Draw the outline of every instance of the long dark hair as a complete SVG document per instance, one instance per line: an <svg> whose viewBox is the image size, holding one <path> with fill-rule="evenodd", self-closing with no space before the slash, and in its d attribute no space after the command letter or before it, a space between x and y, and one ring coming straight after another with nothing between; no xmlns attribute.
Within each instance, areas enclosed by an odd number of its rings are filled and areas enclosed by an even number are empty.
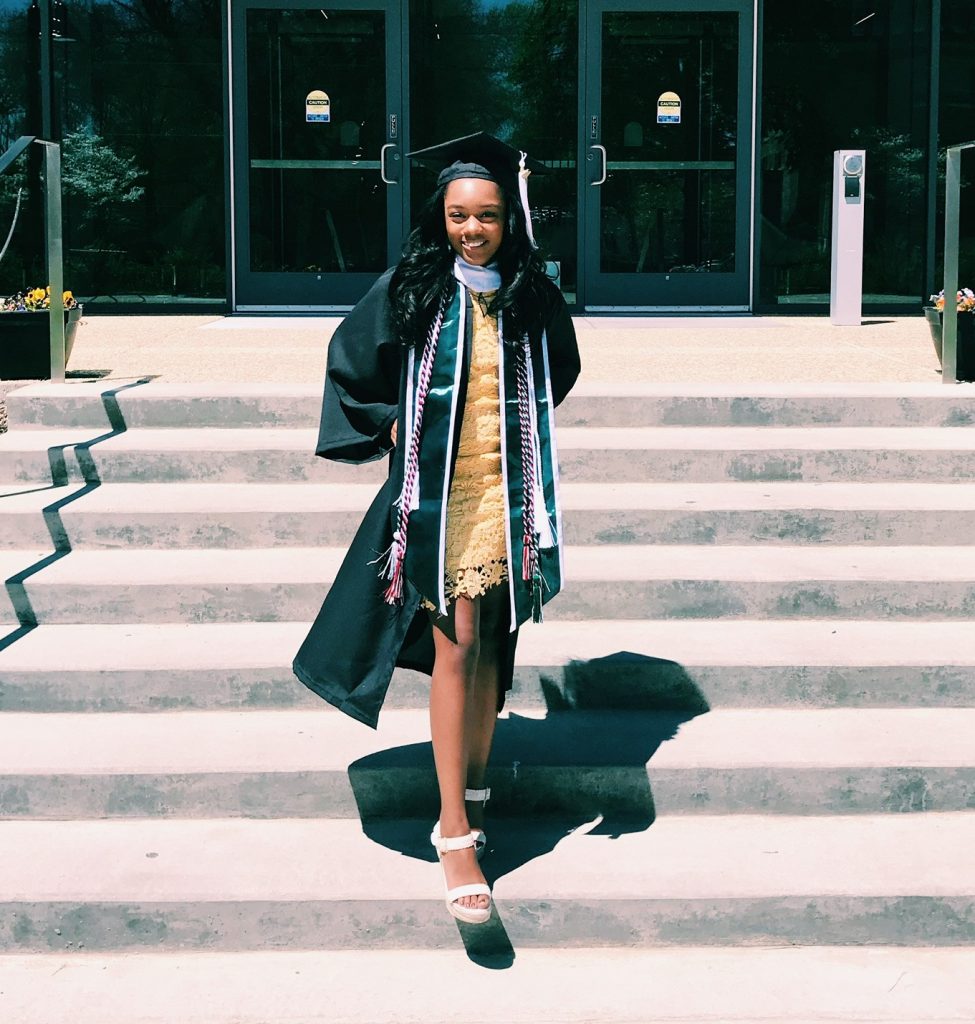
<svg viewBox="0 0 975 1024"><path fill-rule="evenodd" d="M418 224L409 237L390 281L389 295L398 337L402 344L412 346L421 341L440 306L456 285L452 271L455 255L447 236L444 211L444 201L447 185L441 185L422 208ZM513 345L528 333L529 326L542 307L547 278L545 265L538 251L532 245L525 226L524 210L518 194L499 184L505 206L505 225L501 244L496 257L501 278L501 285L489 309L492 315L503 314L505 340Z"/></svg>

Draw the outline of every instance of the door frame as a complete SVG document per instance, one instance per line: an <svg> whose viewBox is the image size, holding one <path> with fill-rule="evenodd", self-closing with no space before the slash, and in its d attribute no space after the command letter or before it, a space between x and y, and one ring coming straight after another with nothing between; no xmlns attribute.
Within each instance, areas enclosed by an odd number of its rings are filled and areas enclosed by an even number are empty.
<svg viewBox="0 0 975 1024"><path fill-rule="evenodd" d="M228 238L227 253L230 312L348 312L382 272L353 274L279 273L282 283L292 295L281 295L282 301L254 301L253 282L249 281L249 194L247 118L246 19L248 10L261 9L284 10L321 8L315 0L225 0L222 9L225 62L225 146ZM408 70L409 39L407 9L408 0L337 0L339 10L383 10L386 14L386 80L385 143L397 147L389 153L390 166L398 173L397 185L387 185L387 265L395 262L409 230L409 161L405 157L409 135ZM326 277L345 287L329 290L325 302L316 303L288 301L299 288L320 287Z"/></svg>
<svg viewBox="0 0 975 1024"><path fill-rule="evenodd" d="M580 77L577 158L579 206L578 231L579 275L578 303L581 312L750 312L753 306L756 245L758 111L757 107L760 0L582 0L579 22ZM715 304L661 304L599 302L601 288L599 265L599 196L590 182L590 118L603 115L600 88L602 65L602 14L607 11L706 13L713 10L739 12L739 79L738 118L749 123L743 138L739 133L738 152L743 155L737 170L737 231L736 260L747 260L747 266L737 272L741 301ZM650 288L653 275L645 275L645 287ZM633 285L628 283L627 290L632 293Z"/></svg>

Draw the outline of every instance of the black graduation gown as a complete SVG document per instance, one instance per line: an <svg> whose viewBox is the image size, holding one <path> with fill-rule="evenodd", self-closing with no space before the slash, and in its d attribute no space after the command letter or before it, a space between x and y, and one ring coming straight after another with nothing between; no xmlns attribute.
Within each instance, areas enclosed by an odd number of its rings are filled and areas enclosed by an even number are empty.
<svg viewBox="0 0 975 1024"><path fill-rule="evenodd" d="M298 679L323 699L374 729L395 666L431 673L435 654L428 613L419 607L422 595L405 579L403 604L389 605L382 598L389 581L380 577L381 555L390 548L394 526L394 501L402 489L405 445L391 446L390 431L394 421L405 422L406 381L404 351L394 335L388 298L390 269L376 283L337 329L329 345L320 430L316 454L334 461L359 464L392 455L388 478L368 509L312 628L295 657L293 668ZM553 403L558 406L574 383L580 368L574 329L562 294L552 284L532 333L547 332ZM507 649L502 662L500 697L511 687L517 631L507 633Z"/></svg>

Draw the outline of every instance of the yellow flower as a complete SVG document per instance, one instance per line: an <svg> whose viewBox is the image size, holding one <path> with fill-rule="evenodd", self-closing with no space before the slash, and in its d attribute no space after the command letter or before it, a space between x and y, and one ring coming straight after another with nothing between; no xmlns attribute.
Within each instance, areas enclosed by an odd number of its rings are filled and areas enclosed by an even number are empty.
<svg viewBox="0 0 975 1024"><path fill-rule="evenodd" d="M37 288L32 292L30 296L33 301L38 302L44 298L46 294L45 289Z"/></svg>
<svg viewBox="0 0 975 1024"><path fill-rule="evenodd" d="M64 290L62 298L63 303L67 303L73 299L73 293L69 290Z"/></svg>

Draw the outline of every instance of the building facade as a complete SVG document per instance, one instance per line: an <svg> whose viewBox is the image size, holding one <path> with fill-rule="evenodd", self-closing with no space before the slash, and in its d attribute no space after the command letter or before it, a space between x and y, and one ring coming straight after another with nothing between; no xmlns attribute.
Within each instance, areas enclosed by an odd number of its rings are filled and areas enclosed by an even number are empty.
<svg viewBox="0 0 975 1024"><path fill-rule="evenodd" d="M574 310L820 312L828 308L832 152L841 147L866 149L864 308L869 312L913 312L937 285L942 239L943 148L975 137L975 64L970 55L971 0L487 0L339 0L328 7L302 0L0 0L0 151L23 133L63 142L65 281L95 311L346 310L396 257L433 177L404 157L407 151L482 129L519 144L550 169L530 182L536 234ZM0 269L0 295L41 279L39 165L22 158L0 181L0 245L16 220ZM975 202L963 196L962 278L975 272Z"/></svg>

